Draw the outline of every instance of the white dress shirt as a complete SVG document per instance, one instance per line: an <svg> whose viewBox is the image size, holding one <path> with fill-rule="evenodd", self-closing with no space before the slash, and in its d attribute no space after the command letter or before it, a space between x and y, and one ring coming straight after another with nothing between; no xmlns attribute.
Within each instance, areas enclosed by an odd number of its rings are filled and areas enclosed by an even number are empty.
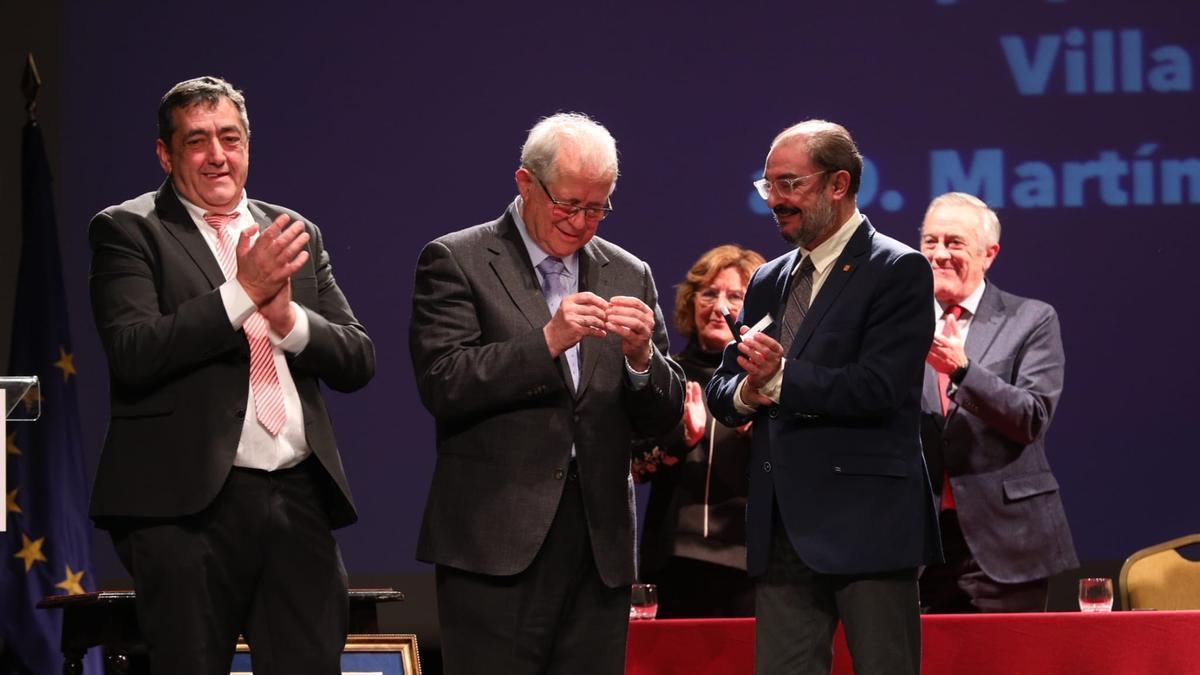
<svg viewBox="0 0 1200 675"><path fill-rule="evenodd" d="M310 335L307 314L297 303L291 302L297 318L292 330L286 337L269 330L273 357L283 396L286 420L277 436L273 436L258 422L254 396L247 376L247 403L242 432L234 462L235 466L271 471L296 466L311 453L307 447L301 403L285 357L285 352L298 354L307 346ZM231 325L236 330L240 330L243 324L258 308L235 277L220 286L219 291ZM244 191L242 198L235 210L237 217L226 225L228 235L235 246L242 229L253 228L252 242L258 237L258 227L249 212L246 195ZM217 259L217 231L202 219L206 211L176 193L214 255Z"/></svg>
<svg viewBox="0 0 1200 675"><path fill-rule="evenodd" d="M962 301L958 305L964 309L957 320L958 330L964 344L971 324L976 313L987 282L983 279L975 290ZM935 315L937 319L936 330L938 334L942 333L944 328L946 307L935 299Z"/></svg>

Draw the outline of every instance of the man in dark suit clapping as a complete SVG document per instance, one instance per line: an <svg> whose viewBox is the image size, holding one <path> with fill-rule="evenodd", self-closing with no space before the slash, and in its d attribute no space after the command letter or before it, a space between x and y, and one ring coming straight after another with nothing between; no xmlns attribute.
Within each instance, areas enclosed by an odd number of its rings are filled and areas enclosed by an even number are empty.
<svg viewBox="0 0 1200 675"><path fill-rule="evenodd" d="M178 83L161 99L157 156L168 177L159 189L104 210L91 221L89 239L93 252L90 284L93 313L110 369L111 419L93 490L90 513L98 526L110 530L120 558L133 577L139 622L154 674L205 675L228 671L239 633L250 643L255 673L337 674L348 625L347 578L331 529L354 523L357 518L319 385L348 392L367 385L376 368L373 345L336 283L320 230L292 210L246 197L250 131L244 96L223 79L203 77Z"/></svg>

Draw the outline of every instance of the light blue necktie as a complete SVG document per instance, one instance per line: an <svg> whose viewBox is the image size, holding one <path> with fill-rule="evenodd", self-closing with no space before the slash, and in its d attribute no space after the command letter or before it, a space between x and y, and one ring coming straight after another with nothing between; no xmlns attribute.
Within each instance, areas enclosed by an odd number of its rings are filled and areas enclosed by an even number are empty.
<svg viewBox="0 0 1200 675"><path fill-rule="evenodd" d="M555 314L559 307L563 298L569 293L570 285L570 279L564 263L559 257L548 256L536 266L542 277L541 288L551 315ZM578 385L579 374L578 359L578 345L574 345L565 352L573 384Z"/></svg>

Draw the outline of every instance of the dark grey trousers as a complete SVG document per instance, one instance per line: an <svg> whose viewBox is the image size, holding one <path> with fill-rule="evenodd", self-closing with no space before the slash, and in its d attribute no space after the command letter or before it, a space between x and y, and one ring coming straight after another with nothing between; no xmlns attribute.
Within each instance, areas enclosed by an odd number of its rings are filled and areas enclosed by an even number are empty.
<svg viewBox="0 0 1200 675"><path fill-rule="evenodd" d="M518 574L505 577L471 573L444 565L435 566L445 675L471 675L491 673L510 675L621 675L624 671L631 587L609 588L603 583L595 566L578 478L568 479L552 527L530 567Z"/></svg>
<svg viewBox="0 0 1200 675"><path fill-rule="evenodd" d="M921 642L918 588L915 568L867 575L830 575L817 573L804 564L789 541L776 509L772 525L772 541L767 573L756 581L756 638L755 671L757 675L828 675L832 666L832 641L839 619L843 624L856 675L919 675Z"/></svg>

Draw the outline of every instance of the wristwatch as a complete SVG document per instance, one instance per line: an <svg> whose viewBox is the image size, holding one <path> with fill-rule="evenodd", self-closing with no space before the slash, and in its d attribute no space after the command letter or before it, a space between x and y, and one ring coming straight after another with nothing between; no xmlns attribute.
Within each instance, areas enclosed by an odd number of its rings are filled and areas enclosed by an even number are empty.
<svg viewBox="0 0 1200 675"><path fill-rule="evenodd" d="M968 360L967 364L957 368L949 374L949 380L956 385L960 385L964 378L971 363Z"/></svg>

